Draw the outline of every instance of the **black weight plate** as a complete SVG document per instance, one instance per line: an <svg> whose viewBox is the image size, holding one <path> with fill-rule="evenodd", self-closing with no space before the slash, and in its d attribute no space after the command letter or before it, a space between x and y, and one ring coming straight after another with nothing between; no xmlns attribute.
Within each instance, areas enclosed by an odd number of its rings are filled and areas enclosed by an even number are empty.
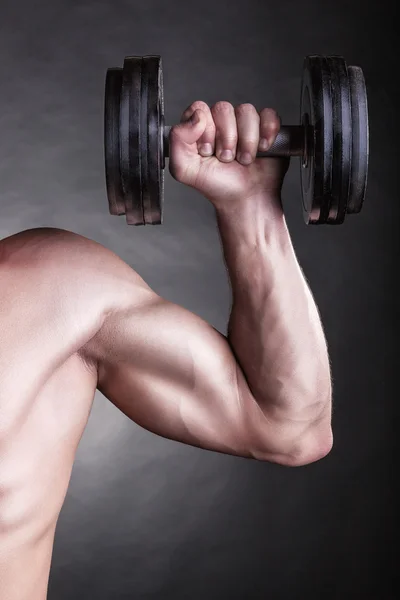
<svg viewBox="0 0 400 600"><path fill-rule="evenodd" d="M347 206L349 192L352 152L352 122L349 80L345 60L339 56L329 56L325 59L330 71L333 121L333 149L332 172L332 190L330 208L327 223L332 224L340 224L344 222Z"/></svg>
<svg viewBox="0 0 400 600"><path fill-rule="evenodd" d="M123 80L121 98L120 121L121 166L122 182L125 195L125 204L126 220L129 225L144 225L142 198L141 163L142 150L141 143L140 99L141 93L141 79L142 61L141 57L125 57L123 72Z"/></svg>
<svg viewBox="0 0 400 600"><path fill-rule="evenodd" d="M120 147L119 132L120 110L120 102L122 82L122 68L114 68L108 70L106 76L104 115L104 138L105 160L105 171L108 201L110 214L115 215L121 215L125 214L124 194L122 187L120 164Z"/></svg>
<svg viewBox="0 0 400 600"><path fill-rule="evenodd" d="M145 223L154 225L162 223L163 215L164 174L163 169L163 132L164 116L163 93L162 64L160 56L144 56L142 70L142 91L141 110L142 126L147 134L145 156L142 161L142 195Z"/></svg>
<svg viewBox="0 0 400 600"><path fill-rule="evenodd" d="M304 63L301 93L301 121L312 134L307 141L308 152L307 161L301 164L301 181L303 204L303 216L307 224L319 224L326 223L329 213L331 193L333 136L332 115L332 103L329 70L325 61L319 56L314 55L306 57Z"/></svg>
<svg viewBox="0 0 400 600"><path fill-rule="evenodd" d="M349 65L348 70L351 96L353 140L352 156L352 168L351 172L349 196L347 211L349 213L360 213L365 196L366 190L368 170L369 150L369 134L368 113L367 92L363 73L361 68Z"/></svg>

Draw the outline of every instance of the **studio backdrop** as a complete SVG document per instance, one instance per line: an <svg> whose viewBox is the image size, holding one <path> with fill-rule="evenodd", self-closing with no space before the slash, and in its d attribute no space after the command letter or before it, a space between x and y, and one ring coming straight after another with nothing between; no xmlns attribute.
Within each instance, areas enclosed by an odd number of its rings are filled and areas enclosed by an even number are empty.
<svg viewBox="0 0 400 600"><path fill-rule="evenodd" d="M284 208L295 250L318 305L329 346L333 380L333 450L325 459L305 467L291 468L207 452L160 438L133 424L98 392L90 419L79 448L67 497L58 523L49 588L49 600L173 599L178 600L392 600L394 596L393 526L394 508L394 408L398 401L397 342L399 334L395 259L399 246L395 80L395 17L389 2L237 1L41 0L0 1L0 238L24 229L46 226L71 230L107 246L133 267L158 294L195 312L225 334L232 301L212 205L194 191L175 182L166 168L164 222L160 227L129 227L123 218L109 215L105 183L103 140L104 85L107 68L121 66L126 55L160 54L164 63L165 121L176 124L185 108L196 99L212 104L220 100L276 108L285 124L298 124L303 58L310 54L338 54L364 70L368 91L371 145L368 190L362 213L348 216L343 226L306 226L302 216L298 158L293 160L283 188Z"/></svg>

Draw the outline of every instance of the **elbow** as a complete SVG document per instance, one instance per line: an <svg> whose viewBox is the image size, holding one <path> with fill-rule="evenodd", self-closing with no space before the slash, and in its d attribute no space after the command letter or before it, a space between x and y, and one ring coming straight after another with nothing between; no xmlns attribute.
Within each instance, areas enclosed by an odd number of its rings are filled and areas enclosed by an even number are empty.
<svg viewBox="0 0 400 600"><path fill-rule="evenodd" d="M283 466L296 467L303 466L317 462L329 455L333 447L332 416L332 388L329 378L314 389L296 394L285 392L284 402L281 398L274 402L264 402L258 401L253 394L250 403L242 402L246 409L244 413L244 419L247 443L248 456L259 461L276 463Z"/></svg>
<svg viewBox="0 0 400 600"><path fill-rule="evenodd" d="M333 447L333 437L332 432L326 434L313 441L297 441L280 449L277 449L276 446L263 451L252 452L252 458L264 462L273 463L288 467L299 467L308 465L319 461L327 456L331 451Z"/></svg>
<svg viewBox="0 0 400 600"><path fill-rule="evenodd" d="M308 465L319 461L329 455L333 447L333 435L330 427L328 431L322 432L313 439L307 439L297 444L293 444L292 449L288 452L279 457L279 464L290 467L299 467Z"/></svg>
<svg viewBox="0 0 400 600"><path fill-rule="evenodd" d="M280 433L284 432L283 440L285 440L280 446L278 441L277 445L281 452L277 457L276 462L284 466L295 467L305 466L319 461L329 455L333 447L333 436L331 416L332 416L332 407L331 388L329 387L328 392L325 396L322 403L317 402L310 406L301 416L300 420L295 419L293 422L289 417L287 425L279 428ZM279 433L274 436L277 441Z"/></svg>
<svg viewBox="0 0 400 600"><path fill-rule="evenodd" d="M252 457L260 461L271 462L284 466L293 467L305 466L319 461L327 456L331 451L333 447L333 435L329 411L328 415L309 424L305 427L296 425L292 422L284 424L274 425L270 421L261 438L262 440L260 444L260 435L258 438L257 451L255 452L253 447Z"/></svg>

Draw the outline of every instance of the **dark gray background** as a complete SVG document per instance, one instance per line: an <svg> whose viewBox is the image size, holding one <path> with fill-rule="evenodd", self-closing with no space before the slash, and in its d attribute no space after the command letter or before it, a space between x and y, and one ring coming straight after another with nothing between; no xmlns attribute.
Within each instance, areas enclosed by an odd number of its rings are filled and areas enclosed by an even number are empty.
<svg viewBox="0 0 400 600"><path fill-rule="evenodd" d="M135 268L158 293L191 309L225 333L230 304L230 294L212 208L202 197L166 176L166 210L164 227L129 228L123 220L108 215L103 168L103 98L105 70L120 65L127 54L159 54L163 55L167 122L176 122L184 108L194 100L244 102L276 107L286 123L297 123L303 55L314 53L343 54L349 63L362 66L368 83L371 127L371 160L367 201L361 215L349 217L343 227L306 227L301 218L298 165L294 160L284 186L285 208L296 251L319 306L329 344L334 382L334 449L327 459L303 468L291 469L206 452L163 440L135 426L99 394L79 450L68 495L59 521L50 580L49 600L80 598L101 600L137 598L212 599L394 599L393 531L394 505L394 409L398 396L396 343L399 330L395 259L398 248L398 205L395 82L397 75L394 14L388 2L236 1L191 1L57 0L36 2L0 0L0 238L34 226L54 226L74 230L109 247Z"/></svg>

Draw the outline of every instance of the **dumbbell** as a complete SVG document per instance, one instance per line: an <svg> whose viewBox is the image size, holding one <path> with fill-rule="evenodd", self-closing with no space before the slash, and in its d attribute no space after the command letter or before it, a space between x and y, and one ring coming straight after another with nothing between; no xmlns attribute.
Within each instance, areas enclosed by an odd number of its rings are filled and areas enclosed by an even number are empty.
<svg viewBox="0 0 400 600"><path fill-rule="evenodd" d="M283 126L269 151L257 153L257 157L281 157L296 156L300 158L302 210L306 224L342 224L346 215L360 213L364 200L367 181L369 146L367 92L363 73L360 67L347 65L343 57L312 55L304 58L301 91L300 124L295 126ZM112 215L125 215L129 225L163 224L165 158L169 156L169 127L164 124L164 102L162 61L159 55L126 57L122 68L108 68L106 78L104 129L106 181L109 210Z"/></svg>

